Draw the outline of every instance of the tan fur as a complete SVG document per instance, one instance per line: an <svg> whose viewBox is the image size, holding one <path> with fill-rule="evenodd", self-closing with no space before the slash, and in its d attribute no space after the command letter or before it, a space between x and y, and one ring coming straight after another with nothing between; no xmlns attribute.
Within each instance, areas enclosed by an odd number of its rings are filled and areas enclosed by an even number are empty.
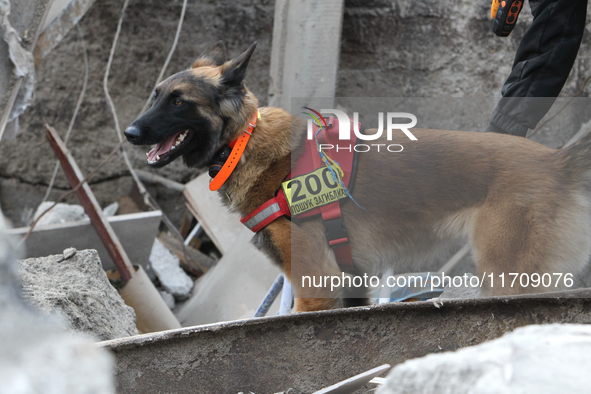
<svg viewBox="0 0 591 394"><path fill-rule="evenodd" d="M412 129L419 141L409 141L403 133L395 133L393 141L379 140L371 143L396 143L404 146L403 152L387 154L361 153L353 196L366 211L349 202L341 206L347 227L354 261L361 272L374 275L388 269L398 273L416 271L419 263L433 256L451 241L463 239L471 244L475 261L481 274L522 273L528 274L579 273L587 263L591 248L590 202L586 169L591 161L585 158L591 141L563 151L551 149L526 139L501 134ZM291 168L291 160L299 155L305 135L306 123L279 108L260 108L261 116L239 164L220 190L222 197L228 196L231 209L246 215L273 197ZM256 240L283 269L294 285L297 312L340 307L341 288L330 293L330 288L303 288L301 275L342 275L327 243L322 222L319 218L296 225L281 217L258 234ZM236 138L248 125L258 106L256 98L246 89L246 96L239 110L229 106L218 109L224 114L233 114L217 148ZM557 290L553 287L501 287L487 283L483 291L491 295L514 294ZM215 80L226 65L215 66L202 59L195 63L193 73Z"/></svg>
<svg viewBox="0 0 591 394"><path fill-rule="evenodd" d="M195 76L208 78L214 81L220 77L221 75L221 71L219 67L209 66L199 66L196 69L194 64L192 70L192 72ZM196 65L200 62L196 61L195 63Z"/></svg>
<svg viewBox="0 0 591 394"><path fill-rule="evenodd" d="M413 129L417 142L404 141L403 133L397 142L405 145L404 155L361 154L354 195L359 204L370 209L365 212L352 203L343 204L343 214L348 227L354 260L357 267L371 275L392 267L396 273L415 270L416 265L437 251L442 243L460 238L471 242L479 272L495 275L512 272L532 274L579 273L587 262L590 250L589 198L580 179L566 176L574 170L565 165L564 154L522 138L496 134ZM288 157L291 151L291 124L301 122L279 109L262 108L262 117L247 149L246 159L229 179L224 191L231 195L233 208L245 215L272 197L289 169ZM323 226L319 220L307 222L300 226L290 226L287 219L281 218L268 227L276 246L282 251L286 272L291 276L297 298L310 298L296 301L296 310L313 310L330 308L341 304L326 288L303 289L298 278L302 275L341 275L332 253L326 242ZM485 286L485 294L496 295L558 290L554 287L499 287L498 282L494 287ZM290 257L287 251L289 243L293 252Z"/></svg>

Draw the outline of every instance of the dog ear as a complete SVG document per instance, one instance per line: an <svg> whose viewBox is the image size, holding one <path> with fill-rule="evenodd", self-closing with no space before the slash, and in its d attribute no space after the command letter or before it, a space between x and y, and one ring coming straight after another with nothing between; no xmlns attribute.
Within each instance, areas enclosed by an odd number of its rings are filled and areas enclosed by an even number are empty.
<svg viewBox="0 0 591 394"><path fill-rule="evenodd" d="M227 55L227 50L224 42L220 40L216 42L207 48L198 58L193 64L191 68L197 68L203 66L219 66L223 65L226 61Z"/></svg>
<svg viewBox="0 0 591 394"><path fill-rule="evenodd" d="M246 51L234 59L230 61L226 62L222 68L221 82L227 86L236 86L241 84L245 76L249 61L257 45L257 42L254 42Z"/></svg>

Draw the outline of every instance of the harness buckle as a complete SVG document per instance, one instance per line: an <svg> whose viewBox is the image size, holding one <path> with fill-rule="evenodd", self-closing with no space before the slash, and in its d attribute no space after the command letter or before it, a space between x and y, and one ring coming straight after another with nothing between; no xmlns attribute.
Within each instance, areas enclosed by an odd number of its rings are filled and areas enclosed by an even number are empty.
<svg viewBox="0 0 591 394"><path fill-rule="evenodd" d="M332 219L325 220L323 221L326 230L325 234L330 246L334 246L339 245L348 244L348 233L344 223L343 216Z"/></svg>

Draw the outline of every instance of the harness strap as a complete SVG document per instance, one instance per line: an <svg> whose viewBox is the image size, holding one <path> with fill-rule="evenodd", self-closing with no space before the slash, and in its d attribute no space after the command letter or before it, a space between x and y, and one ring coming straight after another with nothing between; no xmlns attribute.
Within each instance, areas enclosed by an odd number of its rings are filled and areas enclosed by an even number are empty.
<svg viewBox="0 0 591 394"><path fill-rule="evenodd" d="M352 254L347 231L343 219L339 201L319 207L320 211L326 231L325 235L329 245L334 252L336 261L342 271L356 275L360 275L360 273L353 263ZM292 216L282 187L276 197L268 201L246 216L240 219L241 223L248 227L253 232L258 232L278 218L284 216ZM323 164L319 155L315 154L311 156L315 168L320 168ZM326 141L327 137L327 130L321 127L318 136L318 141ZM312 152L317 151L315 140L308 140L309 148ZM331 128L333 121L332 117L328 120Z"/></svg>
<svg viewBox="0 0 591 394"><path fill-rule="evenodd" d="M353 274L359 274L359 272L353 263L352 255L347 231L343 219L339 201L334 202L320 207L321 214L326 231L325 233L327 240L335 255L336 261L341 271ZM323 164L319 155L312 155L312 160L315 168L319 168ZM321 128L318 134L318 139L322 141L327 139L327 129ZM309 148L314 150L313 151L317 149L315 142L312 139L308 142L313 145ZM328 120L331 124L332 119Z"/></svg>
<svg viewBox="0 0 591 394"><path fill-rule="evenodd" d="M330 246L335 254L335 258L340 269L345 272L357 275L360 273L359 272L353 263L352 254L349 242L348 233L345 226L340 206L338 201L331 204L321 207L321 214L326 230L325 235Z"/></svg>
<svg viewBox="0 0 591 394"><path fill-rule="evenodd" d="M283 189L280 189L277 197L271 199L252 212L248 215L240 219L241 223L247 227L252 231L256 233L264 228L279 217L286 215L291 217L291 213L284 194Z"/></svg>

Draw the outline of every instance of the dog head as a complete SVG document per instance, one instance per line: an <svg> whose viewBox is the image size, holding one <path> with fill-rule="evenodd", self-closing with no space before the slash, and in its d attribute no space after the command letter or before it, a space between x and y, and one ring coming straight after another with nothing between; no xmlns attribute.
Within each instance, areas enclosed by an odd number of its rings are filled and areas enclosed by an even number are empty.
<svg viewBox="0 0 591 394"><path fill-rule="evenodd" d="M152 107L137 119L124 131L129 142L135 145L157 145L147 153L149 166L163 167L181 156L188 167L204 167L211 161L216 151L236 137L242 128L254 114L258 106L257 100L248 90L243 83L250 58L256 46L256 41L244 53L233 59L226 62L226 49L224 43L220 41L209 47L194 63L190 69L173 75L159 84L154 90L154 101Z"/></svg>

